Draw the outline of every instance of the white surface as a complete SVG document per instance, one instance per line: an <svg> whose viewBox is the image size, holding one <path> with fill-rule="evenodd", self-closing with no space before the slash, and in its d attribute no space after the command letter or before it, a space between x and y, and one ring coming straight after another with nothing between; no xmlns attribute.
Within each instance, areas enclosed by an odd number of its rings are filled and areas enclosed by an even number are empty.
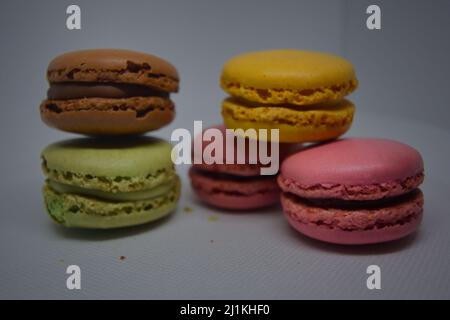
<svg viewBox="0 0 450 320"><path fill-rule="evenodd" d="M183 193L178 209L170 218L154 224L129 229L106 231L86 231L68 230L53 224L46 216L42 202L40 189L44 179L25 167L21 175L9 180L9 188L2 190L4 199L1 203L0 246L0 298L102 298L243 299L359 298L450 298L450 248L448 200L450 187L448 166L450 133L421 123L410 123L401 119L380 118L374 114L358 114L349 136L375 136L388 137L408 143L420 150L425 160L426 178L423 188L426 201L423 225L415 236L394 243L361 247L344 247L325 244L307 239L293 231L282 217L280 208L258 212L233 214L206 207L196 201L187 180L186 167L178 168L183 180ZM82 290L70 291L65 288L66 278L65 269L70 264L80 265L82 272ZM382 272L382 291L371 291L366 288L366 267L371 264L380 265ZM185 205L193 208L191 213L184 212ZM122 262L119 256L126 256Z"/></svg>

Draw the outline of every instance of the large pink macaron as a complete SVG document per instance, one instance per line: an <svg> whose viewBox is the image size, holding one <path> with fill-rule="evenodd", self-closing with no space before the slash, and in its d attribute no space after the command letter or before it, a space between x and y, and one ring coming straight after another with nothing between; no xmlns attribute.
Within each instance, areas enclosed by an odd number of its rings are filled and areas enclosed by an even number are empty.
<svg viewBox="0 0 450 320"><path fill-rule="evenodd" d="M410 146L391 140L367 138L350 138L311 147L290 156L282 163L281 172L278 178L278 184L283 191L282 198L283 209L288 220L295 229L310 237L327 242L342 244L365 244L385 242L401 238L415 231L421 222L423 209L423 194L416 188L423 182L424 176L423 160L419 152Z"/></svg>
<svg viewBox="0 0 450 320"><path fill-rule="evenodd" d="M260 161L259 157L256 157L256 163L250 163L250 150L248 140L245 140L245 146L244 163L236 163L230 164L213 162L211 163L210 159L205 159L200 163L194 163L189 172L192 187L199 199L208 204L220 208L232 210L251 210L270 206L280 202L280 190L277 184L276 175L261 175L261 168L268 165ZM291 147L279 145L279 156L283 159ZM222 125L210 127L223 133L225 141L225 132L226 128ZM223 162L225 162L227 149L223 147L222 156ZM211 142L203 142L201 151L205 150ZM235 159L237 159L237 148L234 148ZM270 142L267 142L267 146L270 151Z"/></svg>

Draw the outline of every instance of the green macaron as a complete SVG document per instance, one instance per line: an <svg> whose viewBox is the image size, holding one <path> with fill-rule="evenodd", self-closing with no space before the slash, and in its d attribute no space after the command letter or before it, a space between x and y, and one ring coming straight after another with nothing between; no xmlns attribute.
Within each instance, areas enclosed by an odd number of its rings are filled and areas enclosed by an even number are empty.
<svg viewBox="0 0 450 320"><path fill-rule="evenodd" d="M47 211L53 220L67 227L108 229L143 224L164 217L175 209L180 193L180 181L175 171L171 158L171 144L159 139L147 137L123 138L107 139L94 139L84 138L68 140L49 145L42 152L42 167L47 179L43 191Z"/></svg>

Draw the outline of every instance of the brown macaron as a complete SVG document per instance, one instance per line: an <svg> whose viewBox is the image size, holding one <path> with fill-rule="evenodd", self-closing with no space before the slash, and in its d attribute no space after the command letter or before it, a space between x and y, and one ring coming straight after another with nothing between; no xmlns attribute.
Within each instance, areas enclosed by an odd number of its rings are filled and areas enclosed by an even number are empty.
<svg viewBox="0 0 450 320"><path fill-rule="evenodd" d="M57 57L50 62L47 71L47 78L50 85L47 94L47 99L40 104L41 119L48 125L64 131L92 135L113 135L138 134L157 129L166 125L173 120L175 113L174 105L169 97L170 93L179 91L179 78L177 70L168 62L156 56L148 54L126 50L114 49L97 49L68 52Z"/></svg>

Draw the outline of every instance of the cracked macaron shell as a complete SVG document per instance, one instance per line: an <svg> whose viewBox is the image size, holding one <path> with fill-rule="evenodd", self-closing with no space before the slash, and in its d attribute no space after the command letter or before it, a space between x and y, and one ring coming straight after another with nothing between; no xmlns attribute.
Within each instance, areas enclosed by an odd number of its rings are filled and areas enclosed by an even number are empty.
<svg viewBox="0 0 450 320"><path fill-rule="evenodd" d="M165 60L157 56L145 53L120 49L93 49L89 50L82 50L69 52L59 55L50 62L47 69L47 78L50 83L69 82L102 82L125 83L137 84L157 89L168 92L177 92L179 84L179 76L175 67Z"/></svg>
<svg viewBox="0 0 450 320"><path fill-rule="evenodd" d="M232 58L225 63L221 77L221 86L228 94L251 101L272 104L287 104L306 105L318 103L323 101L338 100L355 90L358 84L352 64L341 57L321 52L284 49L282 50L275 50L252 52L245 53Z"/></svg>
<svg viewBox="0 0 450 320"><path fill-rule="evenodd" d="M172 180L175 176L175 172L171 157L171 144L161 139L146 137L135 137L124 139L120 138L110 139L93 139L83 138L67 140L49 145L42 152L43 167L44 173L48 178L61 183L111 192L126 192L152 188Z"/></svg>
<svg viewBox="0 0 450 320"><path fill-rule="evenodd" d="M139 134L157 129L170 123L175 118L175 107L173 103L170 99L161 97L131 97L122 99L112 98L89 98L65 100L44 100L40 106L40 112L42 120L49 126L65 131L90 135L120 135Z"/></svg>

